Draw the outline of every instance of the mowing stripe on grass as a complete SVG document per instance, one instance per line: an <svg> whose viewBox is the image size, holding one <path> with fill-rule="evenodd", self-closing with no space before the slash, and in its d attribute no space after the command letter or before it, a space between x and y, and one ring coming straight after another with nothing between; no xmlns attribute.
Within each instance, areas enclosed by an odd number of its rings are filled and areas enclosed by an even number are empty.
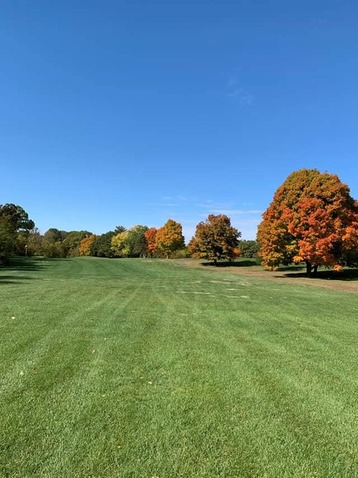
<svg viewBox="0 0 358 478"><path fill-rule="evenodd" d="M35 260L25 262L26 268L0 271L0 327L2 342L0 350L1 383L0 390L0 476L37 477L245 477L358 477L357 334L357 297L309 287L279 285L210 270L188 269L170 261L79 258L64 260Z"/></svg>

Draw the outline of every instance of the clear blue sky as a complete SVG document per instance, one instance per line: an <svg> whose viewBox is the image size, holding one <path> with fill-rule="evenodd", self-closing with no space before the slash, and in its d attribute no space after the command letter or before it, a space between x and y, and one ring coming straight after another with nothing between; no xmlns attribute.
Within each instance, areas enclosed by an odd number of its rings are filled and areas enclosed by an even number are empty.
<svg viewBox="0 0 358 478"><path fill-rule="evenodd" d="M160 227L169 217L180 222L188 240L196 225L210 213L226 213L245 239L255 239L257 226L276 189L292 171L305 167L335 173L350 186L352 195L358 198L358 2L354 0L138 0L1 0L0 12L0 154L1 176L0 203L14 202L25 208L42 233L51 227L67 230L84 229L101 234L119 225L129 227L136 224Z"/></svg>

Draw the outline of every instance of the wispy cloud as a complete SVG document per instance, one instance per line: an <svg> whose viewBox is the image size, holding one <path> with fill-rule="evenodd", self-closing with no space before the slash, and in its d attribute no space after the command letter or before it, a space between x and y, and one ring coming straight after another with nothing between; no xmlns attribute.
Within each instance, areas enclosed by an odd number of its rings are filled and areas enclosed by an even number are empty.
<svg viewBox="0 0 358 478"><path fill-rule="evenodd" d="M218 214L224 214L230 216L256 215L260 215L264 212L261 210L249 210L231 209L217 209L219 210L214 210L213 213Z"/></svg>
<svg viewBox="0 0 358 478"><path fill-rule="evenodd" d="M158 201L150 204L151 206L164 208L169 207L169 208L180 207L193 201L193 198L188 196L180 195L175 195L171 196L164 196L158 199Z"/></svg>
<svg viewBox="0 0 358 478"><path fill-rule="evenodd" d="M214 199L203 199L196 196L182 195L169 195L160 197L155 204L153 202L151 206L156 209L164 221L166 217L170 215L174 219L182 224L183 232L187 243L195 233L195 230L198 223L205 220L209 214L224 214L231 218L232 224L242 232L242 238L247 239L254 239L256 235L257 226L261 221L262 210L256 209L254 203L243 204L241 203L218 201ZM155 227L160 227L161 223Z"/></svg>
<svg viewBox="0 0 358 478"><path fill-rule="evenodd" d="M242 207L238 208L234 203L222 203L211 200L206 200L198 204L199 214L202 220L208 216L208 214L223 214L228 216L232 221L233 225L239 229L242 233L242 239L255 239L258 224L261 222L262 210L252 208L253 204L246 205L252 207L248 208Z"/></svg>
<svg viewBox="0 0 358 478"><path fill-rule="evenodd" d="M230 89L234 87L238 84L238 77L236 76L232 76L227 83L228 90L229 89Z"/></svg>
<svg viewBox="0 0 358 478"><path fill-rule="evenodd" d="M169 201L173 201L184 202L190 201L194 198L188 196L182 195L175 195L173 196L166 196L162 197L163 202Z"/></svg>
<svg viewBox="0 0 358 478"><path fill-rule="evenodd" d="M235 203L224 203L218 202L211 200L204 200L197 206L204 209L206 213L219 214L224 214L229 216L252 215L260 215L264 212L262 210L250 208L251 209L241 208L235 208Z"/></svg>
<svg viewBox="0 0 358 478"><path fill-rule="evenodd" d="M244 89L245 88L240 87L235 89L231 92L226 95L237 100L241 104L251 105L254 101L254 96Z"/></svg>
<svg viewBox="0 0 358 478"><path fill-rule="evenodd" d="M227 83L227 90L226 95L236 100L241 104L246 105L250 105L254 102L255 98L247 89L243 87L240 77L240 72L238 69L235 75L231 76Z"/></svg>
<svg viewBox="0 0 358 478"><path fill-rule="evenodd" d="M235 204L233 203L227 203L219 202L212 200L205 200L200 202L197 206L204 209L212 211L216 210L229 209Z"/></svg>

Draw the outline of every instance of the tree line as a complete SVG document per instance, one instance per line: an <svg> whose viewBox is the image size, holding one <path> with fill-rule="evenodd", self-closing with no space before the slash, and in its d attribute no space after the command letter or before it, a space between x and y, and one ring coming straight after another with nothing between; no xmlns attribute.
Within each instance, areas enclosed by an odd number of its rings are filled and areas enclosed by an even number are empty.
<svg viewBox="0 0 358 478"><path fill-rule="evenodd" d="M276 191L270 204L263 215L262 221L258 227L257 241L245 241L240 239L241 233L231 225L229 216L210 214L206 220L199 223L191 240L186 246L180 223L170 219L160 228L137 225L128 229L119 225L112 231L99 235L84 230L67 232L52 228L41 235L24 209L20 206L12 204L0 205L0 263L13 254L38 255L50 257L90 256L99 257L160 257L171 258L192 257L208 260L216 264L221 260L230 260L240 257L259 257L266 268L273 270L282 265L305 262L308 275L316 273L319 266L325 266L339 271L345 266L354 267L358 266L358 201L351 197L349 187L341 182L337 175L321 173L316 169L301 169L290 174L286 180Z"/></svg>
<svg viewBox="0 0 358 478"><path fill-rule="evenodd" d="M62 258L80 256L107 257L107 258L124 257L183 258L191 256L211 260L215 263L223 259L232 259L241 255L248 257L255 257L258 250L257 241L239 241L240 233L232 226L229 218L224 215L210 215L206 222L199 223L195 237L186 246L180 223L170 219L160 228L137 225L128 229L122 226L118 226L113 230L100 235L94 234L87 230L73 231L65 231L55 228L51 228L42 235L28 216L27 212L20 206L11 203L0 206L0 261L4 262L6 258L14 255L43 256L51 258Z"/></svg>

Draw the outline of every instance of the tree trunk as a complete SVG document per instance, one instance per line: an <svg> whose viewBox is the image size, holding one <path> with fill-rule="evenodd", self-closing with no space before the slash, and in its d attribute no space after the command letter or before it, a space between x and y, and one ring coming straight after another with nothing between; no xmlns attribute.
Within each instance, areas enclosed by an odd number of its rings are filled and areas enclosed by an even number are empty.
<svg viewBox="0 0 358 478"><path fill-rule="evenodd" d="M307 277L316 277L317 275L318 265L312 265L310 262L306 261L306 273Z"/></svg>

